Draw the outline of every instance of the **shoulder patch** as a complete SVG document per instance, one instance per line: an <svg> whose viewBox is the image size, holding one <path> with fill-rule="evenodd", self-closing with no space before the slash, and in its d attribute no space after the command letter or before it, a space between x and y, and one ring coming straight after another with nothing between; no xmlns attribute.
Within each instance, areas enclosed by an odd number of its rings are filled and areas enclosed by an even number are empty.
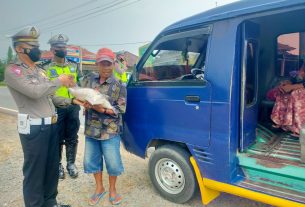
<svg viewBox="0 0 305 207"><path fill-rule="evenodd" d="M47 60L47 61L42 62L39 64L37 65L42 68L43 68L51 63L51 60Z"/></svg>
<svg viewBox="0 0 305 207"><path fill-rule="evenodd" d="M17 65L13 65L10 67L10 71L18 77L20 77L22 74L22 69Z"/></svg>
<svg viewBox="0 0 305 207"><path fill-rule="evenodd" d="M54 78L59 76L56 70L57 69L51 69L49 70L50 72L50 78Z"/></svg>

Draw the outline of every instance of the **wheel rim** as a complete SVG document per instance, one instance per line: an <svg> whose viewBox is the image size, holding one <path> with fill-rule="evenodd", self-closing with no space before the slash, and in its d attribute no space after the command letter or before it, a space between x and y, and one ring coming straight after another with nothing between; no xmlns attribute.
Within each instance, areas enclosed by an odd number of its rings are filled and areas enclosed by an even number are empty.
<svg viewBox="0 0 305 207"><path fill-rule="evenodd" d="M155 175L158 183L161 187L162 189L171 194L177 194L181 192L184 188L185 184L185 179L184 174L182 170L178 164L174 161L170 159L166 158L163 158L159 160L155 166Z"/></svg>

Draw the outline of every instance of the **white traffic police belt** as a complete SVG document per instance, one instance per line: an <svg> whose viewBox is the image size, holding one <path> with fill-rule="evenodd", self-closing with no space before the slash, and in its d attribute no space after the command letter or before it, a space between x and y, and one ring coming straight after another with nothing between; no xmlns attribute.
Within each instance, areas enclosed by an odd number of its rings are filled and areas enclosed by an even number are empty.
<svg viewBox="0 0 305 207"><path fill-rule="evenodd" d="M54 124L57 122L57 115L55 115L51 117L41 118L29 118L30 125L42 125L44 123L45 125L49 125Z"/></svg>
<svg viewBox="0 0 305 207"><path fill-rule="evenodd" d="M40 118L32 118L27 114L18 114L18 132L21 134L30 134L31 130L31 126L38 126L44 124L44 125L48 125L55 124L57 121L57 115L54 115L50 117Z"/></svg>

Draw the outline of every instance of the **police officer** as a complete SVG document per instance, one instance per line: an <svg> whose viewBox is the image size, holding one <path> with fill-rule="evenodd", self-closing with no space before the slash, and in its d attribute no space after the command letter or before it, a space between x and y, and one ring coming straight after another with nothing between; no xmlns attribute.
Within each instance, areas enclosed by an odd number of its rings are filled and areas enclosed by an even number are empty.
<svg viewBox="0 0 305 207"><path fill-rule="evenodd" d="M127 69L127 64L124 53L125 52L121 51L116 53L115 68L115 70L113 70L113 74L115 78L119 81L121 81L124 86L126 86L128 80L126 71Z"/></svg>
<svg viewBox="0 0 305 207"><path fill-rule="evenodd" d="M67 171L72 178L76 178L78 175L78 171L75 162L77 150L78 140L78 132L80 124L79 115L80 106L78 106L82 103L75 99L69 92L67 87L61 86L56 92L53 98L53 102L56 107L58 116L58 128L60 149L59 150L60 161L59 168L59 178L64 180L65 176L63 165L61 163L63 145L67 146L66 147ZM49 43L51 47L51 51L54 55L53 60L43 64L44 69L47 71L47 76L52 80L56 79L59 75L64 74L68 74L73 76L76 83L80 76L78 66L75 62L69 61L65 59L67 52L66 48L68 40L67 36L63 34L57 34L59 35L52 36L48 43Z"/></svg>
<svg viewBox="0 0 305 207"><path fill-rule="evenodd" d="M73 79L67 75L62 75L55 79L50 81L47 77L44 71L35 64L40 58L39 42L38 42L39 32L36 27L29 26L12 36L13 46L17 54L18 58L15 62L7 66L5 72L5 80L10 91L18 107L18 130L24 155L23 176L24 174L23 187L24 202L26 207L54 207L62 206L69 207L69 205L58 205L56 200L58 181L58 166L59 162L58 149L58 139L56 131L56 125L57 117L55 112L55 108L50 97L55 91L62 86L70 87L74 85Z"/></svg>

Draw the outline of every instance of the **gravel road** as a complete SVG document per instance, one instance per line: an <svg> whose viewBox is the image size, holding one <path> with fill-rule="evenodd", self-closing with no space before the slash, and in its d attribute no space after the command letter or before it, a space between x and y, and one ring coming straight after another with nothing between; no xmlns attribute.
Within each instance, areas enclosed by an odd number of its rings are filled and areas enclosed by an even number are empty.
<svg viewBox="0 0 305 207"><path fill-rule="evenodd" d="M16 130L16 117L5 115L0 113L0 201L0 207L23 207L22 186L22 166L23 158L21 146L19 141L19 137ZM191 201L183 205L175 204L161 198L152 186L148 176L147 167L147 161L137 157L129 153L122 148L122 156L125 169L125 173L119 178L117 188L119 192L124 198L123 203L119 206L134 207L198 207L202 206L199 194ZM87 199L94 190L94 180L92 176L83 173L82 163L84 148L84 137L80 131L80 141L77 159L77 165L80 171L80 176L75 180L68 177L59 183L59 190L58 201L71 204L74 207L84 207L88 206ZM267 207L267 205L242 198L226 194L222 194L220 197L207 206L212 207ZM111 206L108 200L104 199L96 206ZM108 188L108 183L105 181L105 187Z"/></svg>

